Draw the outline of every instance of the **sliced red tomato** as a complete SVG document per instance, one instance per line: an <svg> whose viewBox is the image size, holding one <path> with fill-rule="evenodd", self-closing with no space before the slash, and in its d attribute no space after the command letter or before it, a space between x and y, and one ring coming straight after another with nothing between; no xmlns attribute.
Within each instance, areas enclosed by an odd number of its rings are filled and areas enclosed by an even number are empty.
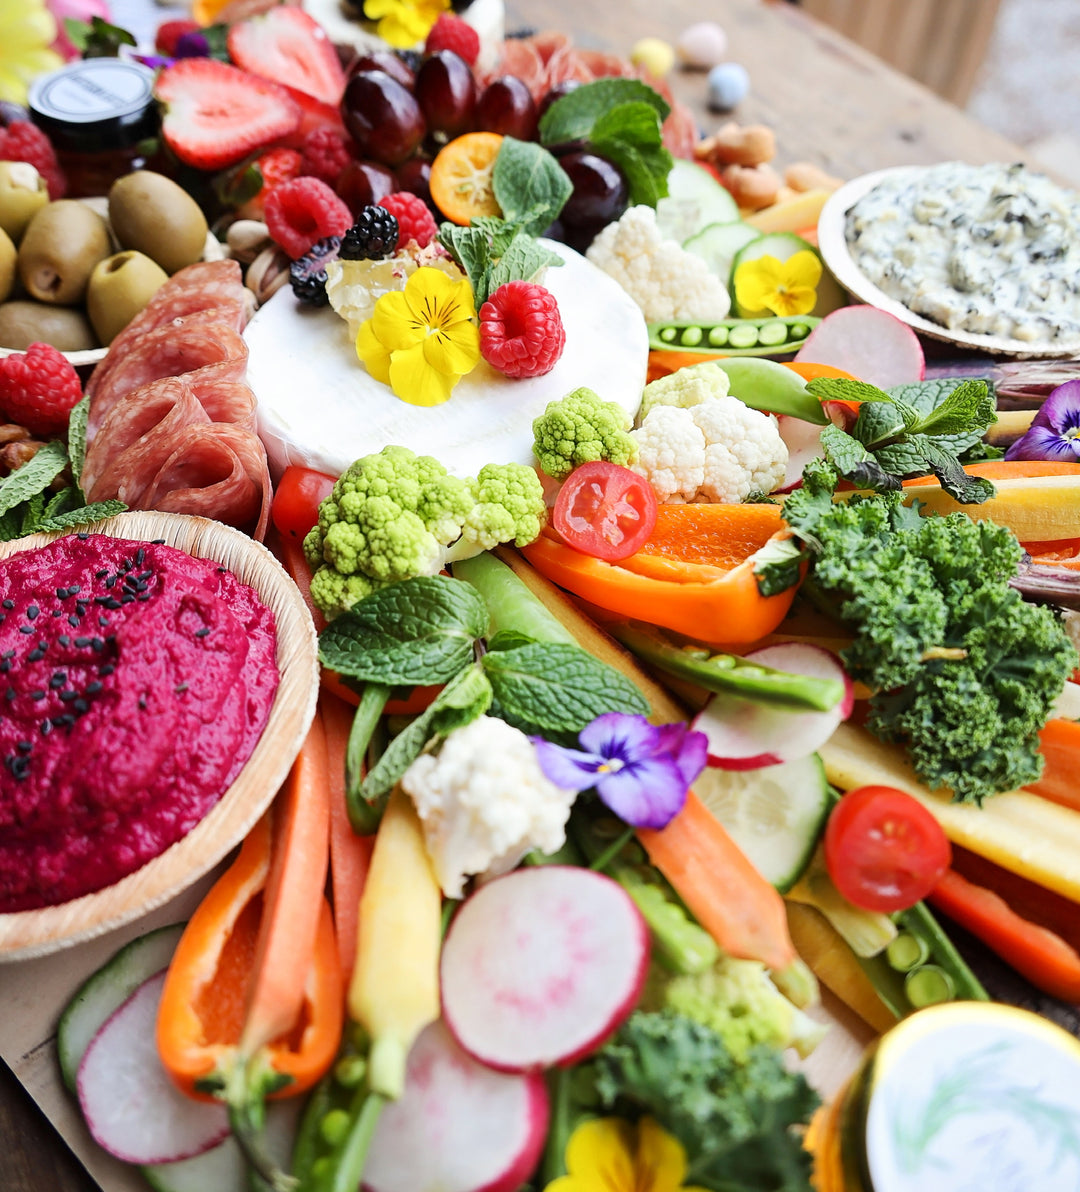
<svg viewBox="0 0 1080 1192"><path fill-rule="evenodd" d="M636 553L651 536L657 517L657 497L648 481L629 469L604 461L595 461L578 466L561 486L553 511L553 525L568 545L583 553L608 562L624 559Z"/></svg>
<svg viewBox="0 0 1080 1192"><path fill-rule="evenodd" d="M291 465L285 471L275 491L271 512L273 522L280 534L304 537L317 522L319 505L330 493L336 478L313 470Z"/></svg>
<svg viewBox="0 0 1080 1192"><path fill-rule="evenodd" d="M846 793L835 807L827 823L824 841L826 865L836 887L849 902L868 910L889 913L908 908L927 896L951 862L951 846L936 818L921 804L905 792L886 786L864 786Z"/></svg>

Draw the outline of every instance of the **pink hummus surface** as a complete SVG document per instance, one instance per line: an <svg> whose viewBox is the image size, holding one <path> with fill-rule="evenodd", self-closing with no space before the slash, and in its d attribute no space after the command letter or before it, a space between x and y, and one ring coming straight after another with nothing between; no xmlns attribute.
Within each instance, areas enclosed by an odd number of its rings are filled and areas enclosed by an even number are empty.
<svg viewBox="0 0 1080 1192"><path fill-rule="evenodd" d="M253 590L223 568L162 544L126 541L100 535L76 535L0 561L0 913L58 904L113 883L158 855L190 831L219 800L248 759L266 723L278 682L274 617Z"/></svg>

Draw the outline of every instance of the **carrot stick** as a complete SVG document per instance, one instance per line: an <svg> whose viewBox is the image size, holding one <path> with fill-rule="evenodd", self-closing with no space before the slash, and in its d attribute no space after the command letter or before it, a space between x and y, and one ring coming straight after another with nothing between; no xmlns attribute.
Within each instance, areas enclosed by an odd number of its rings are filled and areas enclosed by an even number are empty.
<svg viewBox="0 0 1080 1192"><path fill-rule="evenodd" d="M243 1055L254 1056L258 1050L295 1027L304 999L304 986L312 961L328 865L329 793L326 741L321 721L316 717L275 806L271 868L264 898L264 909L240 1049Z"/></svg>
<svg viewBox="0 0 1080 1192"><path fill-rule="evenodd" d="M1069 719L1055 718L1049 720L1039 735L1040 750L1045 760L1043 773L1036 782L1028 785L1025 789L1061 805L1080 811L1080 723Z"/></svg>
<svg viewBox="0 0 1080 1192"><path fill-rule="evenodd" d="M779 893L760 874L731 839L719 822L690 790L684 807L664 829L639 831L638 836L653 863L667 879L693 915L727 953L739 958L759 960L771 969L784 970L796 957L789 933L784 901Z"/></svg>
<svg viewBox="0 0 1080 1192"><path fill-rule="evenodd" d="M1061 461L1002 460L980 461L963 467L967 474L995 480L1021 479L1054 476L1071 476L1080 475L1080 464ZM904 487L910 487L938 483L935 475L926 475L907 479L902 482Z"/></svg>
<svg viewBox="0 0 1080 1192"><path fill-rule="evenodd" d="M355 834L349 821L345 793L345 774L347 745L354 712L353 707L324 692L319 700L326 736L329 768L330 868L335 928L342 972L347 982L355 962L359 905L368 872L375 837Z"/></svg>
<svg viewBox="0 0 1080 1192"><path fill-rule="evenodd" d="M1051 995L1073 1003L1080 1001L1080 955L1055 933L1018 915L996 892L976 885L952 870L947 870L928 898L934 906L977 937L1038 988Z"/></svg>

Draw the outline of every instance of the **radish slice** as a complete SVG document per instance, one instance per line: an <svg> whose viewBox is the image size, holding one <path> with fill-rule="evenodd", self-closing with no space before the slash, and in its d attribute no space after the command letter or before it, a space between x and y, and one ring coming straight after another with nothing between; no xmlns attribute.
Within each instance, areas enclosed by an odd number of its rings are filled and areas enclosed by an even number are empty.
<svg viewBox="0 0 1080 1192"><path fill-rule="evenodd" d="M365 1164L363 1186L368 1192L516 1192L528 1179L540 1158L548 1128L548 1094L541 1074L506 1074L482 1065L460 1048L442 1022L434 1022L421 1033L409 1053L404 1095L382 1111Z"/></svg>
<svg viewBox="0 0 1080 1192"><path fill-rule="evenodd" d="M600 1045L632 1010L644 983L649 957L649 932L633 900L617 883L599 873L575 867L549 866L519 870L488 883L471 896L457 913L445 942L441 962L442 1002L447 1025L461 1046L484 1064L506 1071L521 1071L572 1063Z"/></svg>
<svg viewBox="0 0 1080 1192"><path fill-rule="evenodd" d="M91 1041L78 1068L77 1087L79 1101L91 1134L100 1146L118 1159L135 1164L158 1164L185 1159L203 1153L221 1142L229 1133L226 1108L221 1104L198 1102L185 1097L171 1082L156 1053L156 1018L166 974L164 970L147 980L110 1016Z"/></svg>
<svg viewBox="0 0 1080 1192"><path fill-rule="evenodd" d="M813 459L822 457L821 436L822 426L790 415L777 415L778 432L788 449L788 462L783 481L777 491L786 493L801 485L804 467Z"/></svg>
<svg viewBox="0 0 1080 1192"><path fill-rule="evenodd" d="M762 648L746 655L746 659L779 670L821 678L839 679L843 682L845 694L835 707L825 712L792 710L768 705L751 699L719 694L713 696L693 721L693 728L706 734L708 741L708 766L731 770L753 769L793 761L813 753L827 741L841 722L850 715L853 705L853 685L835 654L821 647L801 642L792 642Z"/></svg>
<svg viewBox="0 0 1080 1192"><path fill-rule="evenodd" d="M830 365L845 370L861 380L884 389L925 379L925 358L922 347L913 330L893 315L867 304L839 308L827 315L811 333L794 360Z"/></svg>

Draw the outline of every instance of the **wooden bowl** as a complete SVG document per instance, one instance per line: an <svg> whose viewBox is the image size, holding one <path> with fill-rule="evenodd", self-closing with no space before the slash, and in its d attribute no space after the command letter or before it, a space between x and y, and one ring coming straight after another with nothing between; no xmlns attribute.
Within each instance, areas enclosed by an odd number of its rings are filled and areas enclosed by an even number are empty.
<svg viewBox="0 0 1080 1192"><path fill-rule="evenodd" d="M148 863L114 884L60 905L0 915L0 962L36 957L93 938L129 922L171 899L211 869L242 840L269 805L285 779L314 717L319 679L316 636L312 620L296 587L271 552L236 529L201 517L155 512L127 512L88 528L93 532L136 541L164 540L166 544L222 565L255 590L275 615L280 679L266 726L250 758L217 804L191 832ZM0 558L45 544L60 535L39 534L0 545Z"/></svg>

